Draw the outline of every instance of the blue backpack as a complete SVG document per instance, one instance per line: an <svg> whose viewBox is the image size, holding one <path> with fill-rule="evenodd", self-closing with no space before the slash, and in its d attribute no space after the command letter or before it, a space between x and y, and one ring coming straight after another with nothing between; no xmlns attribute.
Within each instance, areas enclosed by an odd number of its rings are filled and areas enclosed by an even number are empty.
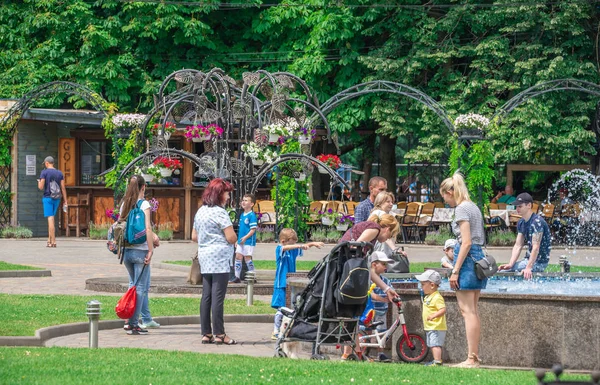
<svg viewBox="0 0 600 385"><path fill-rule="evenodd" d="M125 241L132 245L145 243L147 238L146 235L145 214L141 208L141 204L145 201L139 200L134 208L131 209L128 215L127 220L125 235Z"/></svg>

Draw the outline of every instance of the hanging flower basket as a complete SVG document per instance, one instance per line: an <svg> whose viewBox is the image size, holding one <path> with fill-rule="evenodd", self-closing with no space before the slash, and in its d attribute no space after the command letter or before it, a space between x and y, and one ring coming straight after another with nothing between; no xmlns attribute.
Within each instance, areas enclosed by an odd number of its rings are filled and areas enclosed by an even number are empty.
<svg viewBox="0 0 600 385"><path fill-rule="evenodd" d="M294 178L296 181L301 182L306 180L306 175L305 173L301 173L296 177Z"/></svg>
<svg viewBox="0 0 600 385"><path fill-rule="evenodd" d="M172 176L173 170L165 168L160 168L160 172L162 177L170 177Z"/></svg>
<svg viewBox="0 0 600 385"><path fill-rule="evenodd" d="M164 134L162 130L161 129L158 133L160 137L160 135L164 136L165 141L166 140L169 140L171 136L171 133L169 132L164 132Z"/></svg>
<svg viewBox="0 0 600 385"><path fill-rule="evenodd" d="M262 166L264 164L264 160L260 159L251 159L254 166Z"/></svg>
<svg viewBox="0 0 600 385"><path fill-rule="evenodd" d="M311 137L302 135L301 134L298 138L299 143L304 145L309 144L310 144L311 140Z"/></svg>
<svg viewBox="0 0 600 385"><path fill-rule="evenodd" d="M130 127L118 127L120 128L115 128L114 132L114 136L117 138L127 138L131 137L132 131L133 133L134 128Z"/></svg>
<svg viewBox="0 0 600 385"><path fill-rule="evenodd" d="M321 220L322 224L326 226L330 226L333 225L334 221L333 219L326 217L322 217Z"/></svg>
<svg viewBox="0 0 600 385"><path fill-rule="evenodd" d="M277 134L269 134L269 141L270 143L274 143L278 142L279 138L279 135Z"/></svg>
<svg viewBox="0 0 600 385"><path fill-rule="evenodd" d="M328 174L328 173L327 169L319 165L318 166L318 171L322 174Z"/></svg>
<svg viewBox="0 0 600 385"><path fill-rule="evenodd" d="M154 179L154 175L150 174L146 174L142 173L141 175L147 183L152 183L152 182Z"/></svg>
<svg viewBox="0 0 600 385"><path fill-rule="evenodd" d="M344 232L348 230L348 224L339 224L341 225L336 225L336 229L339 231L340 231Z"/></svg>

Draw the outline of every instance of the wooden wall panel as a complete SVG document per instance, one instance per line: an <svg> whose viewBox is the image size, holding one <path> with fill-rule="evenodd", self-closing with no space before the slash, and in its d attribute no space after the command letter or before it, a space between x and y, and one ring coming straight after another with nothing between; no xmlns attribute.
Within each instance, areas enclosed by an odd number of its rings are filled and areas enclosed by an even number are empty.
<svg viewBox="0 0 600 385"><path fill-rule="evenodd" d="M173 223L173 232L179 232L182 226L181 221L182 198L178 197L154 197L158 200L159 204L158 210L155 213L155 225L163 224L169 222Z"/></svg>
<svg viewBox="0 0 600 385"><path fill-rule="evenodd" d="M76 161L77 157L76 150L76 138L59 138L58 169L62 171L64 175L65 181L65 186L74 186L77 184L76 175Z"/></svg>
<svg viewBox="0 0 600 385"><path fill-rule="evenodd" d="M114 221L106 216L106 210L114 208L114 198L111 196L101 196L97 197L94 197L92 202L93 206L93 215L92 222L96 224L112 224Z"/></svg>

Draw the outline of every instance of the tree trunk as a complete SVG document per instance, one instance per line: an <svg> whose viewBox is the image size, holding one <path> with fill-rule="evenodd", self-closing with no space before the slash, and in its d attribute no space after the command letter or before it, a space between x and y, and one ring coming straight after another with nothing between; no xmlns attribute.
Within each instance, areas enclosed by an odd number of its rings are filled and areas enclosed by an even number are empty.
<svg viewBox="0 0 600 385"><path fill-rule="evenodd" d="M396 167L396 139L388 136L380 136L380 144L379 148L380 152L380 175L386 179L388 184L387 191L392 192L395 197L397 172Z"/></svg>

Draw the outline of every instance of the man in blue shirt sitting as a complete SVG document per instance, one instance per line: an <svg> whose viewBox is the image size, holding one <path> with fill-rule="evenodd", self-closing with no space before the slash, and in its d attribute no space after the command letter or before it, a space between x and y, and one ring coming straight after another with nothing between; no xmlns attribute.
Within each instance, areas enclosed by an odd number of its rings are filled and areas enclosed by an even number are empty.
<svg viewBox="0 0 600 385"><path fill-rule="evenodd" d="M551 236L549 228L545 220L540 216L532 211L533 200L530 194L524 193L518 195L514 203L518 214L522 217L517 224L517 230L518 234L513 249L511 258L509 263L499 267L499 270L503 270L519 272L522 271L525 279L532 279L532 272L543 272L546 268L549 262L551 247ZM525 242L527 242L527 251L524 259L516 263Z"/></svg>
<svg viewBox="0 0 600 385"><path fill-rule="evenodd" d="M387 181L384 177L376 176L369 179L369 189L370 195L366 199L362 201L356 206L354 216L354 223L357 224L366 221L374 207L374 201L378 194L387 190Z"/></svg>

